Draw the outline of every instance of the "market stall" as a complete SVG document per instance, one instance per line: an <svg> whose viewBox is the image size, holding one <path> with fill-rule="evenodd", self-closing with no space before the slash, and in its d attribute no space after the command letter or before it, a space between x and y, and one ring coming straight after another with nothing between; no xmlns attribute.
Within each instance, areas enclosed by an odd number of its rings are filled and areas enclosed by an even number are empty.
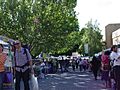
<svg viewBox="0 0 120 90"><path fill-rule="evenodd" d="M10 44L5 42L1 40L0 39L0 44L2 44L4 48L3 52L7 54L7 60L5 62L4 67L5 65L5 69L4 82L3 84L4 90L14 90L13 76L12 67L13 60L12 55L11 48L10 50L11 46L9 45Z"/></svg>

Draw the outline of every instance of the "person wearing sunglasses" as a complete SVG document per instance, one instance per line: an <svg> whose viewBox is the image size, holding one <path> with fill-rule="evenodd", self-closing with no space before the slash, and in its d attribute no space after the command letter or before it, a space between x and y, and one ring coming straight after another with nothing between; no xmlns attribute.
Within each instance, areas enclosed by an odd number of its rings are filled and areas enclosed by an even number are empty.
<svg viewBox="0 0 120 90"><path fill-rule="evenodd" d="M28 49L23 48L20 41L18 40L16 40L14 44L15 47L14 52L14 59L15 63L13 65L15 73L15 77L16 81L15 86L15 90L20 90L20 84L22 78L24 85L24 90L30 90L29 83L30 73L33 73L32 64L32 58L30 54Z"/></svg>

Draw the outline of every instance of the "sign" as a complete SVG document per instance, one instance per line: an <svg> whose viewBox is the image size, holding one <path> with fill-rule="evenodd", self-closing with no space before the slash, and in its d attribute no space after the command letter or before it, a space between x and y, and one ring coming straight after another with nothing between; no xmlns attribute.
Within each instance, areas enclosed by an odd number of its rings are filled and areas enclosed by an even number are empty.
<svg viewBox="0 0 120 90"><path fill-rule="evenodd" d="M88 54L88 44L84 44L84 48L85 54Z"/></svg>

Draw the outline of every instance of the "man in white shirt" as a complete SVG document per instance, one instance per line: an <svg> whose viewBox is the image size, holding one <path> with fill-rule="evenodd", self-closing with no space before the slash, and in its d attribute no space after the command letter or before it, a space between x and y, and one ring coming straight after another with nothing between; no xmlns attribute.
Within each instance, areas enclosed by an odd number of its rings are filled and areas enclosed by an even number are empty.
<svg viewBox="0 0 120 90"><path fill-rule="evenodd" d="M112 51L110 55L110 58L113 65L114 79L116 83L116 89L114 90L120 90L120 58L119 60L120 55L117 53L118 47L117 49L117 45L113 45L111 48L111 52Z"/></svg>
<svg viewBox="0 0 120 90"><path fill-rule="evenodd" d="M110 55L111 63L114 65L112 66L120 65L120 61L118 60L117 60L119 56L118 52L117 54L117 49L118 49L116 45L114 45L111 47L111 51L112 51Z"/></svg>

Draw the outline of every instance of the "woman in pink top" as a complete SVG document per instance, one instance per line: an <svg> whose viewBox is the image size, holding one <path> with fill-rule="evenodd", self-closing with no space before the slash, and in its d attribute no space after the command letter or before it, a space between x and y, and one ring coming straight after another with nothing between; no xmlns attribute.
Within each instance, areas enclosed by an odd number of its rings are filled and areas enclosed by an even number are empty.
<svg viewBox="0 0 120 90"><path fill-rule="evenodd" d="M106 88L109 87L110 87L109 84L109 74L110 66L109 61L110 63L109 58L109 51L105 51L102 55L101 57L102 61L101 64L102 62L102 78L101 78L104 82L105 80L105 84L104 84Z"/></svg>
<svg viewBox="0 0 120 90"><path fill-rule="evenodd" d="M108 65L109 63L109 56L105 54L107 52L103 53L101 57L102 61L103 66L104 65Z"/></svg>
<svg viewBox="0 0 120 90"><path fill-rule="evenodd" d="M3 46L4 45L0 44L0 90L3 90L3 81L5 68L4 65L6 59L6 55L7 54L3 53Z"/></svg>

